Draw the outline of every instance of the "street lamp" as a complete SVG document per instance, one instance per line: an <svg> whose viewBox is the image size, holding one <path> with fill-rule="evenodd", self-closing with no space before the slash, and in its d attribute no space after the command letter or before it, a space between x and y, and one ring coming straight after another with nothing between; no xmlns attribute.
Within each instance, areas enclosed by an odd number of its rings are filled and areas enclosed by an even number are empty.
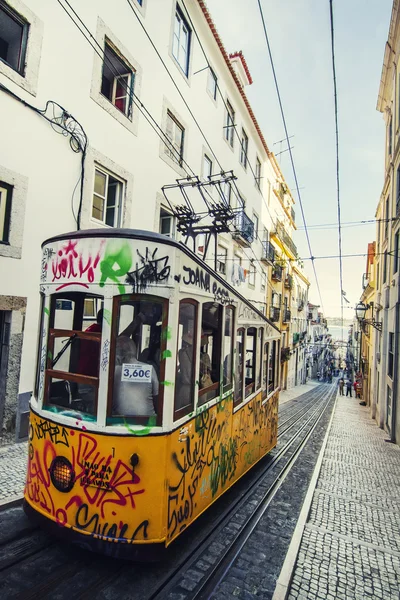
<svg viewBox="0 0 400 600"><path fill-rule="evenodd" d="M371 304L364 304L363 302L359 302L355 309L356 317L360 324L362 330L363 325L367 324L370 325L380 332L382 331L382 323L374 320L374 318L370 319L365 319L365 314L368 309L371 308Z"/></svg>

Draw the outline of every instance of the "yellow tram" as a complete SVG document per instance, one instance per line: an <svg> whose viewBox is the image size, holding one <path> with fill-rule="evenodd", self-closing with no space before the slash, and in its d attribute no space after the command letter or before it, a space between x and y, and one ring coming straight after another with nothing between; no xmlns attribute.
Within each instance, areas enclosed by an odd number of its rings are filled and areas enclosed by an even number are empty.
<svg viewBox="0 0 400 600"><path fill-rule="evenodd" d="M40 290L42 302L37 360L37 373L31 403L29 453L24 505L26 513L79 545L115 556L129 555L134 558L155 545L167 546L247 470L276 445L278 417L279 330L185 246L160 234L142 231L97 229L57 236L43 243Z"/></svg>

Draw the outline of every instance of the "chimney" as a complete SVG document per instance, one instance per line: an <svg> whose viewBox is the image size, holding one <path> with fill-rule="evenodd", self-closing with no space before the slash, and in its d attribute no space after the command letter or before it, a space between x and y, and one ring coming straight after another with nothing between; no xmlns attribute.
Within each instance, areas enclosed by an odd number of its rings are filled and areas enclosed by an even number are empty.
<svg viewBox="0 0 400 600"><path fill-rule="evenodd" d="M229 56L231 64L237 76L242 87L244 87L247 85L252 85L253 81L250 73L245 59L241 51L230 54Z"/></svg>

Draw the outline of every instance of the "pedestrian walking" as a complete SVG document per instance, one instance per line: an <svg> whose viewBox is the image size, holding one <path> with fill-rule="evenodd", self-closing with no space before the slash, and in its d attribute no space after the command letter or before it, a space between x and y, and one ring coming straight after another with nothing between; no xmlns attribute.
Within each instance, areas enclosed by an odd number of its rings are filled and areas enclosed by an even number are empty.
<svg viewBox="0 0 400 600"><path fill-rule="evenodd" d="M352 397L352 383L350 379L347 379L346 384L346 396L348 396Z"/></svg>
<svg viewBox="0 0 400 600"><path fill-rule="evenodd" d="M345 379L341 378L339 380L339 395L344 395L344 380Z"/></svg>

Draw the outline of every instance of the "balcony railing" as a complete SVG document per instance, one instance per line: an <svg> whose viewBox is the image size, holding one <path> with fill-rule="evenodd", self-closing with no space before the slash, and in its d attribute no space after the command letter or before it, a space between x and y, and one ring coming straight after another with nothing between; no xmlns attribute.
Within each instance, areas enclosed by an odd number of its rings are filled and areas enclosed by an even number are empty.
<svg viewBox="0 0 400 600"><path fill-rule="evenodd" d="M270 320L273 322L279 322L280 318L280 309L276 307L270 307Z"/></svg>
<svg viewBox="0 0 400 600"><path fill-rule="evenodd" d="M293 287L293 278L291 275L287 275L285 279L284 286L288 289L292 289Z"/></svg>
<svg viewBox="0 0 400 600"><path fill-rule="evenodd" d="M287 323L290 322L291 318L291 314L290 310L284 310L283 313L283 323Z"/></svg>
<svg viewBox="0 0 400 600"><path fill-rule="evenodd" d="M307 333L308 332L304 331L299 334L300 336L300 341L303 341L305 338L307 334Z"/></svg>
<svg viewBox="0 0 400 600"><path fill-rule="evenodd" d="M268 241L264 241L263 243L262 241L262 253L261 260L264 262L268 263L273 264L273 263L275 259L275 250L272 244Z"/></svg>
<svg viewBox="0 0 400 600"><path fill-rule="evenodd" d="M282 267L278 265L274 265L273 267L271 276L272 280L277 281L282 281L283 269Z"/></svg>
<svg viewBox="0 0 400 600"><path fill-rule="evenodd" d="M299 342L300 338L300 333L293 333L293 344L295 344Z"/></svg>
<svg viewBox="0 0 400 600"><path fill-rule="evenodd" d="M304 308L305 304L303 300L299 300L301 301L298 301L298 311L302 311Z"/></svg>
<svg viewBox="0 0 400 600"><path fill-rule="evenodd" d="M284 362L289 361L290 357L290 347L286 347L281 349L281 362Z"/></svg>
<svg viewBox="0 0 400 600"><path fill-rule="evenodd" d="M297 256L297 248L293 241L289 235L286 231L283 225L283 224L278 221L276 223L276 228L274 234L278 236L283 243L284 243L294 256Z"/></svg>
<svg viewBox="0 0 400 600"><path fill-rule="evenodd" d="M249 245L254 241L254 224L252 220L248 217L244 210L240 210L240 211L236 213L234 223L236 231L235 232L235 237Z"/></svg>

